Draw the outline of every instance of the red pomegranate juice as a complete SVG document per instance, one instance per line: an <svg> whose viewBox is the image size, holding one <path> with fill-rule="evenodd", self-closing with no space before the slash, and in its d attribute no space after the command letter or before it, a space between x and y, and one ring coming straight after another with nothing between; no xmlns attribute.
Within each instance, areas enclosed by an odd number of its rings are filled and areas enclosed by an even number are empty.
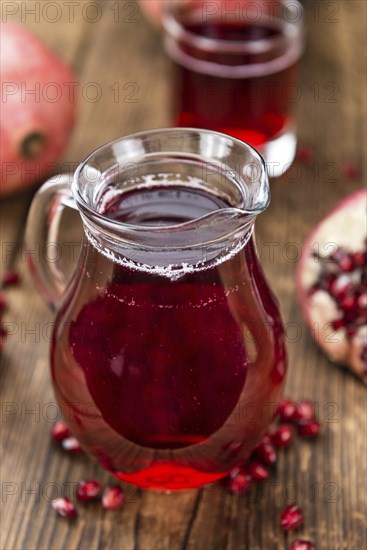
<svg viewBox="0 0 367 550"><path fill-rule="evenodd" d="M275 45L275 59L270 58L268 53L254 55L247 53L228 53L216 51L207 52L199 50L195 45L181 42L171 52L169 47L168 52L174 60L174 118L176 126L204 128L222 132L242 140L256 147L275 139L292 125L292 112L299 91L296 85L298 58ZM252 22L210 21L184 24L184 29L197 37L208 38L222 43L239 42L250 45L260 41L267 42L280 40L286 31L283 24L275 20L270 23L257 20Z"/></svg>
<svg viewBox="0 0 367 550"><path fill-rule="evenodd" d="M206 270L188 273L176 280L119 265L97 252L85 252L84 271L73 283L65 303L57 318L52 349L52 373L57 396L67 422L83 446L119 478L145 488L179 489L198 486L222 477L262 435L270 420L262 414L246 423L238 411L238 404L251 402L261 406L265 400L275 402L280 396L285 367L282 325L272 296L263 278L251 239L244 249L227 262ZM220 198L203 191L169 187L126 193L111 203L104 214L115 221L141 225L165 225L188 221L227 205ZM256 359L244 335L246 322L262 323L262 317L271 322L271 345L267 349L264 341ZM261 297L261 303L250 312L247 308L253 303ZM105 279L91 276L92 272L108 274ZM262 334L259 328L259 349Z"/></svg>

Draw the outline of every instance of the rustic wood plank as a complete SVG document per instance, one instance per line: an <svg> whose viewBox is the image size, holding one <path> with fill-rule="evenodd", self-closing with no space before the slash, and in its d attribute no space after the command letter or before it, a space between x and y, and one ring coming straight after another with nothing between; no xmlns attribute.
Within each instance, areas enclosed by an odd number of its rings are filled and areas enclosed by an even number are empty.
<svg viewBox="0 0 367 550"><path fill-rule="evenodd" d="M106 483L111 477L84 457L69 457L53 446L48 437L54 401L47 370L48 356L48 330L52 317L33 290L21 252L14 252L9 262L17 267L24 279L22 287L7 290L10 306L5 319L14 332L6 344L0 373L2 381L2 520L1 547L5 549L177 549L285 549L294 536L283 535L278 526L278 516L282 508L296 492L307 517L299 535L314 540L318 550L362 549L366 547L366 425L367 397L365 388L353 376L329 363L313 343L305 327L296 301L294 285L295 263L287 253L295 252L289 243L299 247L312 226L341 198L365 181L365 86L361 77L365 66L362 51L366 5L363 1L337 1L337 23L321 22L326 13L320 2L320 22L315 21L315 2L306 4L308 27L308 47L302 67L302 98L298 105L300 141L312 145L315 151L315 162L308 165L298 163L299 173L291 172L272 185L273 202L268 212L258 220L258 239L266 272L281 302L285 323L297 323L301 330L299 341L293 342L290 330L288 345L291 366L286 391L296 398L311 396L318 402L325 435L315 443L297 441L292 448L281 454L277 469L268 481L244 497L239 498L226 493L219 484L178 494L143 493L127 486L127 504L121 511L104 513L97 504L80 508L79 520L71 525L50 511L48 500L54 491L65 491L82 477L95 477ZM28 17L26 23L68 59L76 69L82 86L94 81L102 88L102 99L95 103L81 96L79 123L65 161L76 164L90 151L103 142L128 132L167 124L168 68L157 34L138 15L137 22L113 22L112 2L99 2L103 15L97 23L90 23L78 14L71 25L65 15L58 23L34 22ZM28 196L6 200L2 205L4 239L19 244L29 200ZM347 159L355 160L363 172L360 178L351 182L342 177L341 165ZM339 103L325 103L325 84L335 83L339 91ZM123 99L136 88L122 88L130 82L138 86L138 103L128 103ZM79 240L79 229L69 225L60 238ZM119 83L120 96L115 104L110 88L115 82ZM322 100L315 101L313 83L318 83ZM269 254L274 245L274 258Z"/></svg>
<svg viewBox="0 0 367 550"><path fill-rule="evenodd" d="M0 224L1 246L0 279L3 277L5 272L10 269L16 260L17 254L21 245L23 234L23 229L22 225L14 222L14 220L21 222L25 219L31 199L31 197L28 193L27 197L18 195L19 196L3 199L0 204Z"/></svg>

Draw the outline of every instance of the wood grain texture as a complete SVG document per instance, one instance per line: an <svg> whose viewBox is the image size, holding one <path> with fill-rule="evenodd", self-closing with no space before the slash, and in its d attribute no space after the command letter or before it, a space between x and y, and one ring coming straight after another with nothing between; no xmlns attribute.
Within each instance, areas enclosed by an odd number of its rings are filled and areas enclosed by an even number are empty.
<svg viewBox="0 0 367 550"><path fill-rule="evenodd" d="M2 503L0 547L5 550L84 549L138 550L215 549L285 550L294 536L284 535L279 528L279 513L289 500L296 497L305 512L305 523L296 536L313 539L318 550L364 550L367 546L367 390L353 376L329 363L313 343L304 325L296 299L294 280L296 264L292 255L316 222L341 198L365 182L366 121L365 48L366 3L362 1L307 2L308 45L302 65L301 98L297 104L300 142L312 146L316 158L309 165L299 164L281 179L272 183L272 205L258 221L258 241L266 273L280 301L285 322L289 330L288 345L290 364L286 393L296 398L313 397L318 403L325 430L319 441L311 443L298 440L292 448L281 454L276 472L271 479L246 496L239 498L228 494L218 485L176 494L145 492L126 486L127 502L121 511L105 512L95 503L81 508L78 520L72 524L60 518L50 509L49 500L59 493L73 492L73 484L82 478L95 477L106 483L111 477L83 456L69 457L51 444L48 435L56 410L48 372L48 350L52 316L36 293L26 270L22 239L31 193L5 200L1 205L2 270L14 266L23 276L23 285L6 291L10 305L4 319L11 331L2 356L1 374L2 396L1 436L2 450L1 475ZM103 14L96 23L90 23L80 9L75 9L75 21L71 23L63 2L59 1L63 17L56 24L21 13L21 1L15 18L19 18L72 64L83 88L78 125L61 170L66 172L69 164L78 163L86 154L105 141L129 132L168 124L169 68L157 32L149 27L131 2L120 2L118 21L114 21L116 1L93 2ZM363 173L353 183L342 176L342 162L352 159ZM96 82L102 91L102 98L94 104L85 94L85 85ZM60 239L79 240L79 225L68 224ZM337 8L333 22L325 22L331 6ZM301 328L295 342L291 322ZM113 86L118 82L119 99L114 101ZM128 101L131 91L135 93L136 104ZM38 2L27 1L28 7Z"/></svg>

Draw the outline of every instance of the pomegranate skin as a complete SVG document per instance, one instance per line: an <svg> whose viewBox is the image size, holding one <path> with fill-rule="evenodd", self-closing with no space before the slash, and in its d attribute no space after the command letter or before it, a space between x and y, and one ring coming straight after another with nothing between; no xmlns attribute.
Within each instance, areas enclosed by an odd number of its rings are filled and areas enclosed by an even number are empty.
<svg viewBox="0 0 367 550"><path fill-rule="evenodd" d="M76 112L77 83L71 70L35 36L24 27L14 23L0 23L1 100L0 141L1 154L0 173L0 196L6 196L46 179L53 173L58 171L57 163L61 157L66 147L75 122Z"/></svg>

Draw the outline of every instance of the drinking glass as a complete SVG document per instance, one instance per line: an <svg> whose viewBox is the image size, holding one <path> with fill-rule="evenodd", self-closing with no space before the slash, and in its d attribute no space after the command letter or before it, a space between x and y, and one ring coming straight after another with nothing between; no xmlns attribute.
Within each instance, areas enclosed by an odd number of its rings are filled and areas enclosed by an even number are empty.
<svg viewBox="0 0 367 550"><path fill-rule="evenodd" d="M301 96L297 79L299 62L303 49L303 8L297 0L235 0L193 0L167 2L164 16L165 42L166 50L174 65L171 94L172 98L173 122L176 126L185 126L214 129L250 143L264 155L270 176L279 176L290 166L295 156L296 146L295 105Z"/></svg>

